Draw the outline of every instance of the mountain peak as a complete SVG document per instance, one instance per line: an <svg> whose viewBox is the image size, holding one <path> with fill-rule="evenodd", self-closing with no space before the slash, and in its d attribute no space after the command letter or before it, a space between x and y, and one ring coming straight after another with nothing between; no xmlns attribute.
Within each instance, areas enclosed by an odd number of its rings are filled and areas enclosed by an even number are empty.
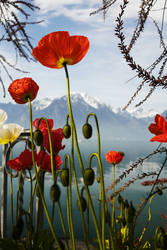
<svg viewBox="0 0 167 250"><path fill-rule="evenodd" d="M73 102L77 101L81 99L87 103L89 105L96 109L98 109L100 105L104 105L104 103L102 103L99 99L95 97L91 97L87 94L83 92L72 92L71 97Z"/></svg>

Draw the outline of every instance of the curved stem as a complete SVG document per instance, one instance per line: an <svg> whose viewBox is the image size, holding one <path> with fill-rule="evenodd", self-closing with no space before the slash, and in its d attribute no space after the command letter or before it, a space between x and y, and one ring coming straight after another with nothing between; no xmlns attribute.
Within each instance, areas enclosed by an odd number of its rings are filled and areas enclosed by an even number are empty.
<svg viewBox="0 0 167 250"><path fill-rule="evenodd" d="M100 134L98 120L96 114L92 113L88 114L88 115L86 119L86 122L88 122L89 117L92 116L94 117L96 125L97 132L98 146L98 153L100 157L101 155L101 147Z"/></svg>
<svg viewBox="0 0 167 250"><path fill-rule="evenodd" d="M151 204L153 199L157 193L153 194L155 195L152 195L151 199L150 197L149 206L148 216L149 214L148 219L148 220L143 230L139 239L139 243L140 243L145 233L149 223L150 223L151 217Z"/></svg>
<svg viewBox="0 0 167 250"><path fill-rule="evenodd" d="M34 147L33 138L32 121L32 111L31 102L29 98L28 99L29 106L30 120L30 131L31 141L32 153L32 157L34 169L35 174L38 187L41 198L45 212L50 228L54 239L58 247L58 249L62 250L61 249L61 247L56 235L55 231L51 222L51 220L47 209L45 200L43 194L42 190L41 189L39 180L37 171L35 162Z"/></svg>
<svg viewBox="0 0 167 250"><path fill-rule="evenodd" d="M73 117L71 105L70 96L70 89L69 78L68 73L67 66L68 65L64 64L65 74L66 72L67 88L67 94L68 102L69 112L70 120L71 124L72 134L74 133L74 139L77 153L79 162L81 168L82 174L83 177L84 175L84 168L82 159L78 143L76 129ZM98 225L97 220L97 218L94 209L90 194L88 189L87 187L85 188L88 196L90 207L92 215L93 218L96 231L99 244L100 248L101 250L102 248L102 243L101 239ZM73 153L72 155L72 162L73 166L74 176L75 183L77 183L75 167L74 168L74 164ZM77 190L77 195L79 199L79 204L81 204L79 194ZM104 244L105 246L105 241Z"/></svg>

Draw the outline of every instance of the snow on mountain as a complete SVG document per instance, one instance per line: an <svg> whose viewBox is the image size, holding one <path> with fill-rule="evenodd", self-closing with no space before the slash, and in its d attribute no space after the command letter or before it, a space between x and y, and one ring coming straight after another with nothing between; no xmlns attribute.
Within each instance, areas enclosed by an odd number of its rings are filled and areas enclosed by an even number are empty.
<svg viewBox="0 0 167 250"><path fill-rule="evenodd" d="M120 113L124 114L122 113L127 113L132 116L138 118L147 118L145 117L149 118L154 117L158 112L159 114L159 112L153 109L145 110L142 108L129 109L125 111L121 111L123 110L119 107L117 108L111 108L114 113L116 114Z"/></svg>
<svg viewBox="0 0 167 250"><path fill-rule="evenodd" d="M54 99L55 98L45 98L43 99L34 101L33 104L33 108L37 111L38 110L42 110L46 108L51 104Z"/></svg>
<svg viewBox="0 0 167 250"><path fill-rule="evenodd" d="M101 102L98 98L94 97L91 97L85 93L81 92L80 93L74 92L72 92L71 96L74 102L77 101L79 100L77 99L83 99L85 102L86 103L96 109L98 109L100 105L105 105L105 104Z"/></svg>

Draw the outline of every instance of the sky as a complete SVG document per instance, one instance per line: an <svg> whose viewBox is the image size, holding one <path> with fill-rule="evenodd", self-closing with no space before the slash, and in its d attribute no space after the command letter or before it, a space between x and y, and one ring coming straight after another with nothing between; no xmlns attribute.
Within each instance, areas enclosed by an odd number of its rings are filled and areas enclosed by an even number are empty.
<svg viewBox="0 0 167 250"><path fill-rule="evenodd" d="M115 108L119 107L122 108L127 104L130 98L136 90L141 81L136 78L130 81L127 81L136 75L125 62L117 46L118 40L114 33L116 23L115 20L120 9L121 0L117 0L107 13L105 20L102 12L91 16L90 13L98 9L102 4L102 0L34 0L33 3L41 8L32 15L32 21L44 20L41 24L29 25L26 32L32 37L32 43L35 48L40 39L45 35L51 32L64 30L69 31L70 35L82 35L87 36L90 42L90 47L88 53L78 64L68 67L69 71L70 79L71 92L82 92L86 93L90 96L98 98L100 101L110 105ZM45 67L38 62L27 63L26 61L20 60L18 66L31 73L25 74L18 72L12 72L13 79L28 77L32 77L40 87L37 98L39 100L43 98L53 98L60 97L67 94L66 82L64 69L52 69ZM161 49L159 45L159 38L150 18L146 25L145 31L136 44L135 49L131 51L137 63L142 65L146 68L160 55ZM159 87L154 92L150 98L139 108L146 110L154 109L158 112L163 112L166 108L166 90ZM127 45L135 27L137 18L137 13L139 9L139 0L132 0L129 4L125 18L125 32ZM146 85L134 101L128 108L128 110L134 109L134 106L148 93L149 87ZM0 53L4 54L10 58L11 62L15 61L14 51L1 46ZM162 11L152 11L151 16L161 25ZM8 91L5 99L0 95L0 102L12 101ZM158 0L158 5L154 6L154 10L161 9L164 3L164 0ZM11 82L5 75L5 87L7 89Z"/></svg>

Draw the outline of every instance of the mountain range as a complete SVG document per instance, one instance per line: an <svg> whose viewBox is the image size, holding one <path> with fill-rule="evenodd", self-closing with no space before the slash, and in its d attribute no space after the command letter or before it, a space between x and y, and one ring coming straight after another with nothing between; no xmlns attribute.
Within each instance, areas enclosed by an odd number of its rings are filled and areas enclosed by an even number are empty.
<svg viewBox="0 0 167 250"><path fill-rule="evenodd" d="M82 93L72 93L71 96L71 102L73 111L74 119L75 120L77 129L81 132L82 131L81 126L85 123L88 113L95 113L98 119L99 123L100 130L103 137L118 140L139 140L146 139L150 138L150 133L148 129L149 124L154 121L154 116L156 112L150 111L148 115L142 118L142 109L137 112L131 112L123 111L119 108L114 110L112 107L101 102L97 99ZM66 121L66 117L68 113L68 109L67 96L61 96L63 97L52 99L47 98L40 100L36 100L32 102L32 107L33 119L42 117L43 116L50 118L54 120L54 128L63 127ZM29 111L27 103L26 105L15 104L11 103L0 103L0 108L7 112L8 116L7 123L17 123L25 128L29 128ZM93 117L90 117L89 121L94 128L95 124Z"/></svg>

